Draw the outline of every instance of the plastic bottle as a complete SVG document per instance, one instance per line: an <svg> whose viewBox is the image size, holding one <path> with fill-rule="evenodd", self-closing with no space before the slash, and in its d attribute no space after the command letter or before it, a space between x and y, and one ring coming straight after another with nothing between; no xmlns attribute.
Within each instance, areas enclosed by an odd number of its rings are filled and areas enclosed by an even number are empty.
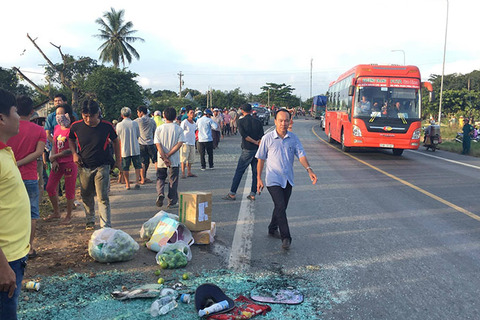
<svg viewBox="0 0 480 320"><path fill-rule="evenodd" d="M168 295L154 301L151 306L150 311L151 316L155 317L166 313L172 309L176 307L176 306L166 311L162 309L171 303L177 304L174 297L172 295Z"/></svg>
<svg viewBox="0 0 480 320"><path fill-rule="evenodd" d="M166 314L177 307L178 306L178 302L177 304L176 300L172 300L172 301L168 303L162 307L160 308L159 313L160 315L164 315Z"/></svg>
<svg viewBox="0 0 480 320"><path fill-rule="evenodd" d="M35 281L30 281L26 283L25 284L25 288L29 290L34 290L39 291L40 289L40 283Z"/></svg>
<svg viewBox="0 0 480 320"><path fill-rule="evenodd" d="M162 297L170 295L174 297L175 298L177 297L178 293L176 290L169 288L163 288L160 293L160 297Z"/></svg>
<svg viewBox="0 0 480 320"><path fill-rule="evenodd" d="M227 300L223 300L223 301L216 303L207 308L206 308L199 310L198 315L201 317L217 312L227 309L229 306L229 304Z"/></svg>
<svg viewBox="0 0 480 320"><path fill-rule="evenodd" d="M182 294L180 297L180 302L187 304L189 304L191 300L191 295L189 294Z"/></svg>

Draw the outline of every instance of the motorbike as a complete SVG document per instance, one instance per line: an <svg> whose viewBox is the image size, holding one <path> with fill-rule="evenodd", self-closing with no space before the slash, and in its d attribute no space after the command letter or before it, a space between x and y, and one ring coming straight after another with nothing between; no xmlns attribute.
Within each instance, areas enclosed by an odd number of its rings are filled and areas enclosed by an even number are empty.
<svg viewBox="0 0 480 320"><path fill-rule="evenodd" d="M440 133L440 127L439 125L435 125L431 124L425 131L424 142L424 147L426 147L426 150L432 149L430 150L435 151L438 147L438 145L442 143L442 139Z"/></svg>
<svg viewBox="0 0 480 320"><path fill-rule="evenodd" d="M476 143L480 141L480 134L478 134L478 132L475 128L475 132L476 131L471 139L471 143L472 142ZM458 132L456 138L455 136L455 141L461 143L463 142L463 132Z"/></svg>

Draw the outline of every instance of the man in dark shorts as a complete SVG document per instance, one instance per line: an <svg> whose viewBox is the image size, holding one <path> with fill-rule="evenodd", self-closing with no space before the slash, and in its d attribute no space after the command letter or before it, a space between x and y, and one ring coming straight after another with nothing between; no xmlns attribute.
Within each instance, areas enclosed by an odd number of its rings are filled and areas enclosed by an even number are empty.
<svg viewBox="0 0 480 320"><path fill-rule="evenodd" d="M154 119L148 116L148 109L144 106L139 106L137 109L137 114L138 118L134 121L138 123L140 132L140 136L138 140L140 147L140 155L142 162L142 167L140 184L149 183L153 182L147 178L147 173L149 166L151 160L154 165L157 161L157 152L156 148L154 144L154 136L156 128L156 123Z"/></svg>
<svg viewBox="0 0 480 320"><path fill-rule="evenodd" d="M114 163L117 168L120 168L121 162L120 145L115 131L111 123L100 119L100 109L98 103L93 100L87 100L83 102L82 115L83 119L72 124L69 136L70 149L72 152L74 161L79 168L78 172L81 188L81 195L85 210L86 218L86 229L91 230L95 229L95 207L94 196L97 195L100 218L100 227L111 227L111 215L108 191L109 187L110 179L109 175L111 166ZM115 162L114 162L108 148L110 140L114 146Z"/></svg>

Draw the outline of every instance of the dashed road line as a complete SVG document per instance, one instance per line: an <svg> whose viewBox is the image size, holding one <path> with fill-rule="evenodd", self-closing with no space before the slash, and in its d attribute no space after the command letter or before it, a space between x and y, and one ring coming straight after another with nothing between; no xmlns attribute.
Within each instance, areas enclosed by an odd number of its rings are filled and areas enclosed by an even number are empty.
<svg viewBox="0 0 480 320"><path fill-rule="evenodd" d="M395 180L413 189L431 198L438 201L447 206L472 218L480 222L480 216L477 215L444 199L429 192L413 184L402 179L379 168L351 154L344 152L340 150L323 139L315 132L314 127L319 125L313 125L312 130L313 134L321 141L327 145L338 151L363 164L378 172Z"/></svg>

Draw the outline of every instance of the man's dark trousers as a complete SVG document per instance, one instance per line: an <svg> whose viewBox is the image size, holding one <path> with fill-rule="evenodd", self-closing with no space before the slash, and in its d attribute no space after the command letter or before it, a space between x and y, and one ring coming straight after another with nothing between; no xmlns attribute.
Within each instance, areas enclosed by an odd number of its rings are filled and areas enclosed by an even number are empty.
<svg viewBox="0 0 480 320"><path fill-rule="evenodd" d="M279 229L282 240L288 238L291 242L291 238L286 213L286 211L288 204L292 191L292 186L287 182L285 189L280 186L268 186L267 188L271 196L274 203L274 208L270 224L268 228L270 233L273 233L278 227Z"/></svg>
<svg viewBox="0 0 480 320"><path fill-rule="evenodd" d="M237 190L242 178L245 171L250 164L252 168L252 177L251 194L255 196L257 189L257 164L258 160L255 157L257 150L242 149L242 153L238 161L236 170L233 179L230 191L231 194L236 194Z"/></svg>
<svg viewBox="0 0 480 320"><path fill-rule="evenodd" d="M206 151L208 155L209 168L213 168L214 167L213 158L213 143L214 142L210 141L208 142L198 142L198 146L200 155L201 164L201 168L204 169L206 168L205 153Z"/></svg>

